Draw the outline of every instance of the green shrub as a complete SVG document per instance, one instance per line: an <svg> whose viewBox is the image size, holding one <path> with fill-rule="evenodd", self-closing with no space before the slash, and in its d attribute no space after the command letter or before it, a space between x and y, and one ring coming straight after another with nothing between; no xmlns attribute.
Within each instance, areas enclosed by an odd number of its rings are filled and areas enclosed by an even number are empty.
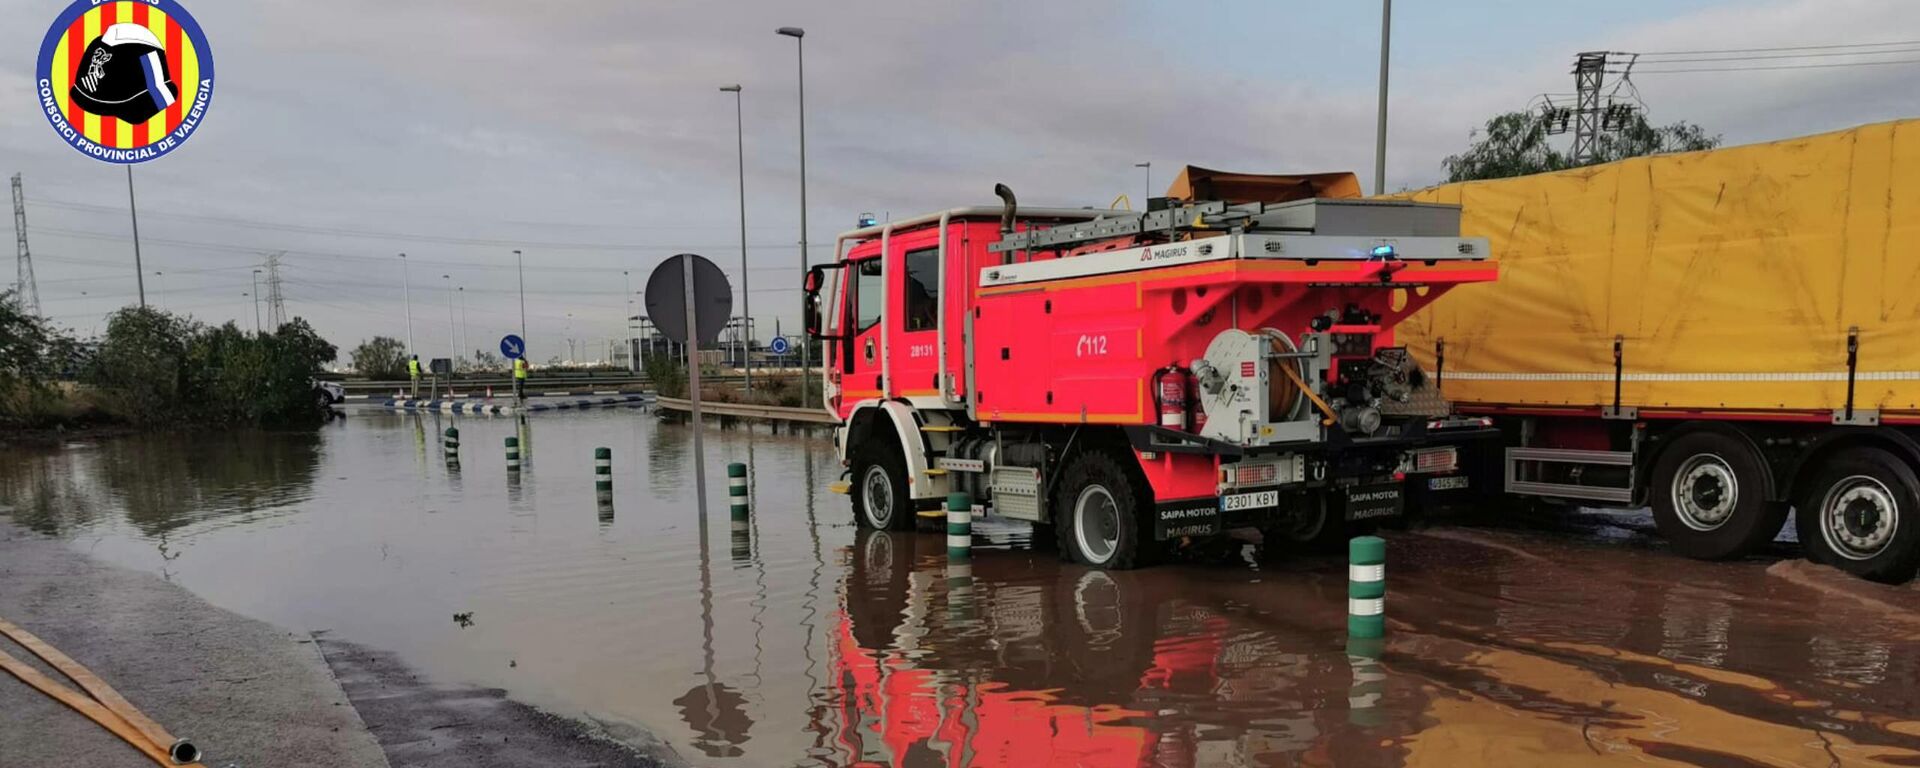
<svg viewBox="0 0 1920 768"><path fill-rule="evenodd" d="M85 381L96 389L107 410L133 423L282 424L317 419L311 378L321 365L334 359L338 352L303 320L296 318L272 333L246 334L231 322L213 328L157 309L129 307L114 313L85 374Z"/></svg>

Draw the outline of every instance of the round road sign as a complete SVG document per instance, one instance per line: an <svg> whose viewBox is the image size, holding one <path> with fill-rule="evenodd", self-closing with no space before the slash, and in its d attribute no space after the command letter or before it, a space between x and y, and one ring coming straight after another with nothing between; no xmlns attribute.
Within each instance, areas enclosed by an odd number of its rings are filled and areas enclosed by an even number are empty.
<svg viewBox="0 0 1920 768"><path fill-rule="evenodd" d="M523 358L525 351L525 345L522 338L512 333L504 336L500 342L500 350L502 355L509 360Z"/></svg>
<svg viewBox="0 0 1920 768"><path fill-rule="evenodd" d="M664 337L677 342L688 342L685 289L683 264L693 264L693 291L698 325L694 340L697 344L714 341L730 319L732 296L730 284L722 271L708 259L694 254L679 254L661 263L651 274L644 292L644 301L648 316Z"/></svg>
<svg viewBox="0 0 1920 768"><path fill-rule="evenodd" d="M777 336L770 342L769 351L776 355L783 356L789 352L791 345L785 336Z"/></svg>

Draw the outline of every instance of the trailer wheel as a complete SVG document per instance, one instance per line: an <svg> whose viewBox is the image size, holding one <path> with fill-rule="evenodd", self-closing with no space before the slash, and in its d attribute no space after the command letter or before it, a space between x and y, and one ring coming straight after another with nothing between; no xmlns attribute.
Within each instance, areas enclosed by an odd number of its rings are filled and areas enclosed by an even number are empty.
<svg viewBox="0 0 1920 768"><path fill-rule="evenodd" d="M1100 450L1085 450L1071 458L1062 473L1053 508L1054 526L1060 553L1081 564L1103 569L1124 570L1149 564L1155 545L1141 526L1144 519L1141 489L1111 454Z"/></svg>
<svg viewBox="0 0 1920 768"><path fill-rule="evenodd" d="M1679 554L1698 559L1727 559L1745 556L1773 539L1783 527L1788 507L1765 499L1765 471L1762 459L1744 441L1721 433L1701 431L1683 435L1661 453L1652 473L1652 507L1657 529Z"/></svg>
<svg viewBox="0 0 1920 768"><path fill-rule="evenodd" d="M1920 560L1920 481L1913 469L1889 452L1875 448L1855 448L1840 453L1827 462L1796 504L1797 533L1811 561L1834 566L1867 579L1899 584L1913 578Z"/></svg>
<svg viewBox="0 0 1920 768"><path fill-rule="evenodd" d="M852 474L854 485L851 493L857 524L861 527L882 530L911 530L917 518L912 511L913 504L906 478L905 462L898 448L882 436L868 439L856 452Z"/></svg>

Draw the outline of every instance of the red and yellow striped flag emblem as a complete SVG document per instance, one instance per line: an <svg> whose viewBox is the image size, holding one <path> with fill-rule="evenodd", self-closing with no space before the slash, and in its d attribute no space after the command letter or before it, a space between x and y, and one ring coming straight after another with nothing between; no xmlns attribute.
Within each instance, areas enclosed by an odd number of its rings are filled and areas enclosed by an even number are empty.
<svg viewBox="0 0 1920 768"><path fill-rule="evenodd" d="M198 94L200 79L200 52L178 22L159 7L147 3L122 0L103 3L84 12L70 23L54 47L50 69L51 89L63 115L86 139L105 147L123 149L138 148L157 142L179 127ZM111 25L129 23L147 27L163 45L167 67L178 87L178 93L172 104L140 124L132 124L114 117L90 114L74 103L70 95L71 86L81 74L83 51Z"/></svg>

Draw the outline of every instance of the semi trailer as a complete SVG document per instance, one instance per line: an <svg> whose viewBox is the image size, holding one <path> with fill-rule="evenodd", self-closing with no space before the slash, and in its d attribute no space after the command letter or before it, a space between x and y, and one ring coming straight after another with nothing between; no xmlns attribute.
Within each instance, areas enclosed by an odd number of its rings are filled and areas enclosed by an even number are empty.
<svg viewBox="0 0 1920 768"><path fill-rule="evenodd" d="M1250 527L1293 541L1340 541L1349 528L1403 515L1409 478L1457 477L1462 446L1495 435L1489 418L1429 410L1433 387L1394 332L1403 320L1456 286L1495 280L1487 238L1460 235L1457 205L1363 199L1351 173L1267 178L1241 189L1241 177L1188 168L1170 197L1151 200L1145 211L1022 207L1003 184L998 206L956 208L847 232L839 237L836 262L812 268L807 277L807 330L825 349L823 405L839 419L834 446L848 473L834 488L848 494L859 526L908 530L953 492L964 492L998 516L1030 522L1066 556L1093 567L1120 569L1147 564L1171 547Z"/></svg>
<svg viewBox="0 0 1920 768"><path fill-rule="evenodd" d="M1776 539L1791 511L1807 558L1884 582L1909 581L1920 563L1920 259L1907 249L1920 237L1920 121L1908 120L1765 144L1636 159L1536 176L1446 185L1405 195L1405 199L1461 206L1461 232L1488 240L1501 268L1500 282L1462 286L1399 325L1400 339L1458 413L1491 418L1502 440L1462 447L1481 492L1591 506L1650 507L1658 530L1677 552L1700 558L1739 558Z"/></svg>

